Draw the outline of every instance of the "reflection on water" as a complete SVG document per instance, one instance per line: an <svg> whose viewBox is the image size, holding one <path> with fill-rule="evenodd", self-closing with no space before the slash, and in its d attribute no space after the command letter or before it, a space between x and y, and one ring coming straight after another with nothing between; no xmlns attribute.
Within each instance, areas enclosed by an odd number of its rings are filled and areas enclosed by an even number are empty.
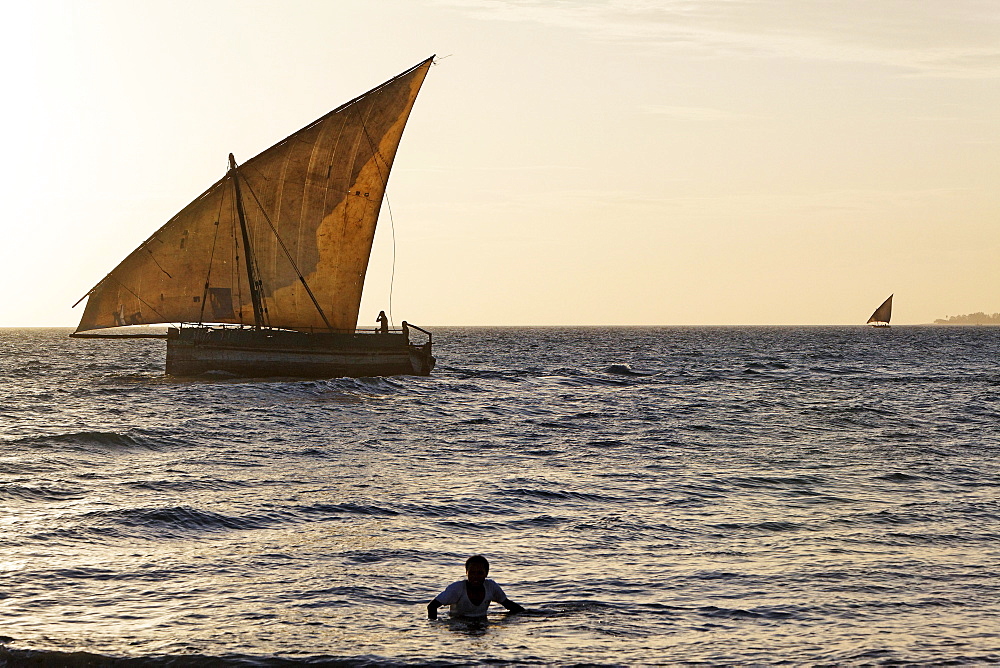
<svg viewBox="0 0 1000 668"><path fill-rule="evenodd" d="M447 625L450 631L457 633L475 637L485 635L489 629L491 623L488 618L451 618L446 621Z"/></svg>
<svg viewBox="0 0 1000 668"><path fill-rule="evenodd" d="M722 328L442 329L435 332L440 367L428 378L239 381L212 377L186 383L163 377L162 341L128 341L118 345L65 338L66 330L0 331L0 547L0 611L4 620L0 661L85 665L132 657L144 665L292 665L311 662L332 665L491 664L600 665L700 662L709 664L1000 663L998 560L1000 501L1000 371L1000 329L900 328L878 333L860 328ZM527 612L510 616L497 605L486 620L426 619L426 605L476 552L490 557L493 577Z"/></svg>

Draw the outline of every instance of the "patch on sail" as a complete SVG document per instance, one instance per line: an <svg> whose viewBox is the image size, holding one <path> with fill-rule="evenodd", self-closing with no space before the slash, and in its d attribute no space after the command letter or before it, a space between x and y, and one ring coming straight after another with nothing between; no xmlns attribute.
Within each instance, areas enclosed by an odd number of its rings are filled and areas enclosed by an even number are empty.
<svg viewBox="0 0 1000 668"><path fill-rule="evenodd" d="M118 309L112 314L116 326L126 326L143 323L142 317L142 313L138 311L130 314L126 314L124 305L119 304Z"/></svg>
<svg viewBox="0 0 1000 668"><path fill-rule="evenodd" d="M208 288L209 304L212 310L212 316L216 319L230 319L234 318L232 295L231 289L226 287Z"/></svg>

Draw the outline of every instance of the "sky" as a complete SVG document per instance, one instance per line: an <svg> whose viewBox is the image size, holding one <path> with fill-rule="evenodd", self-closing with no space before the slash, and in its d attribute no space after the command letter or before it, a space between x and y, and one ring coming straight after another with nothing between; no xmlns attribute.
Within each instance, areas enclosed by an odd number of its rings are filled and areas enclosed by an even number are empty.
<svg viewBox="0 0 1000 668"><path fill-rule="evenodd" d="M0 41L5 103L0 108L6 154L0 164L3 193L0 326L76 326L84 306L71 307L141 242L225 173L229 152L244 161L334 108L436 53L396 155L369 269L359 324L368 325L382 308L417 325L861 325L890 293L894 295L893 324L920 324L953 315L1000 311L1000 4L992 0L472 0L35 0L6 6Z"/></svg>

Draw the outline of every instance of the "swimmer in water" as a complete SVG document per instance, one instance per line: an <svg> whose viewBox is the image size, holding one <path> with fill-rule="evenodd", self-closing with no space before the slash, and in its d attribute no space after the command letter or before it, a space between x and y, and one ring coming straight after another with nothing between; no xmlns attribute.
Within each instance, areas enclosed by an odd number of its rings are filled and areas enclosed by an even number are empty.
<svg viewBox="0 0 1000 668"><path fill-rule="evenodd" d="M450 605L450 616L485 617L491 601L496 601L513 613L523 612L524 608L508 599L502 589L495 581L486 578L489 571L489 562L483 555L474 555L466 561L466 579L453 583L427 605L428 618L432 620L437 619L437 610L443 605Z"/></svg>

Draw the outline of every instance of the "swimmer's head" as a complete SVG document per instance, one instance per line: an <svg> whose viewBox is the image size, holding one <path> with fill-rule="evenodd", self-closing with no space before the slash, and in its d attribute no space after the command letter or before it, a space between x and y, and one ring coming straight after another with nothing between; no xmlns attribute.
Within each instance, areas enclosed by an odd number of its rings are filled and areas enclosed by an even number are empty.
<svg viewBox="0 0 1000 668"><path fill-rule="evenodd" d="M467 579L474 584L480 584L485 580L489 570L489 562L483 555L474 555L467 560L465 565L466 569Z"/></svg>

